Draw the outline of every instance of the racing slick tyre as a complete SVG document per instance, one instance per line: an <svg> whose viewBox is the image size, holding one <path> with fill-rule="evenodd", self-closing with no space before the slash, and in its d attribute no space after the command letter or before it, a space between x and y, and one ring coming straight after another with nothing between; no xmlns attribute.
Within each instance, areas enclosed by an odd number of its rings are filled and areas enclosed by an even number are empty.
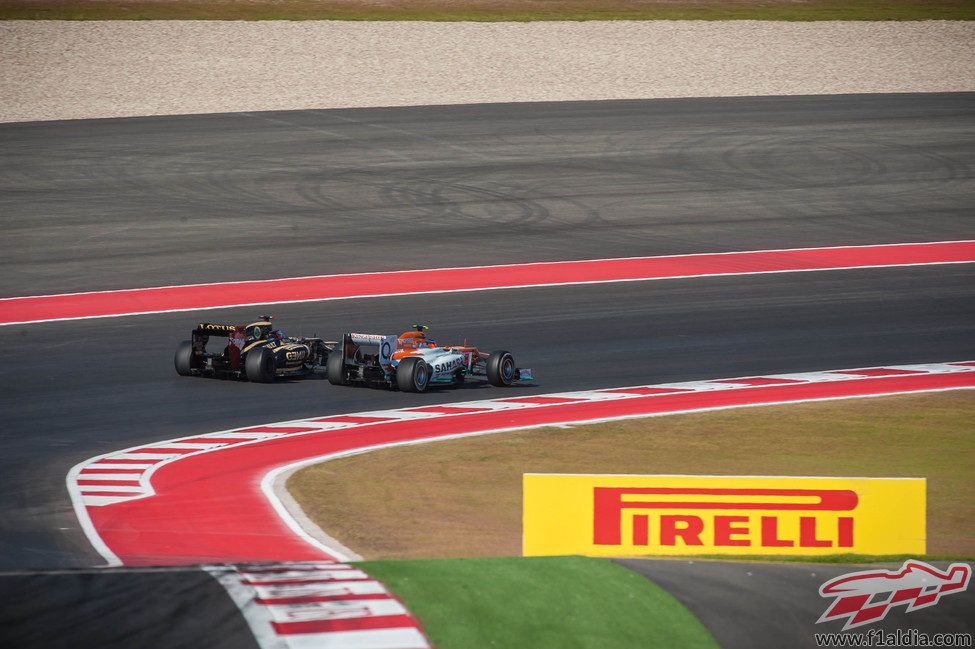
<svg viewBox="0 0 975 649"><path fill-rule="evenodd" d="M486 365L486 371L489 383L494 386L501 387L509 386L514 382L516 375L516 369L514 360L510 352L500 350L492 353L487 360Z"/></svg>
<svg viewBox="0 0 975 649"><path fill-rule="evenodd" d="M429 380L432 372L427 363L422 358L414 357L403 359L396 368L396 379L397 385L401 391L417 393L425 391L429 384Z"/></svg>
<svg viewBox="0 0 975 649"><path fill-rule="evenodd" d="M346 376L344 358L340 350L329 355L326 364L326 376L330 384L335 385L349 385L349 381Z"/></svg>
<svg viewBox="0 0 975 649"><path fill-rule="evenodd" d="M251 351L247 355L244 364L245 375L248 380L254 382L272 382L276 376L277 363L274 354L266 348L262 347Z"/></svg>
<svg viewBox="0 0 975 649"><path fill-rule="evenodd" d="M180 343L174 356L174 363L177 373L182 376L200 375L205 364L205 360L195 355L191 341L187 340Z"/></svg>

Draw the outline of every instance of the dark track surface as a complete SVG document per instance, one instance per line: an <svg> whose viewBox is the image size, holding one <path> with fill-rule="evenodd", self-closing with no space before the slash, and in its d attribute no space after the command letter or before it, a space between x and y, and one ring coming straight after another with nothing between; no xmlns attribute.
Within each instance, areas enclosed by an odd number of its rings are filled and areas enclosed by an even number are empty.
<svg viewBox="0 0 975 649"><path fill-rule="evenodd" d="M666 590L688 608L709 630L723 649L751 649L755 647L773 647L816 648L815 633L839 633L844 623L835 621L816 625L816 621L834 600L820 597L818 591L822 583L841 575L875 567L843 565L704 561L617 559L616 562L644 575ZM975 602L975 591L970 590L943 597L936 606L907 613L905 605L892 607L883 621L855 629L848 633L866 633L876 628L891 633L913 629L930 636L940 633L975 633L975 619L971 615ZM902 564L883 564L885 570L899 569ZM946 569L949 562L932 562L937 568Z"/></svg>
<svg viewBox="0 0 975 649"><path fill-rule="evenodd" d="M953 94L786 97L549 103L315 111L0 124L0 296L460 265L726 251L784 247L892 243L972 238L973 161L975 157L975 93Z"/></svg>
<svg viewBox="0 0 975 649"><path fill-rule="evenodd" d="M785 247L973 238L975 94L603 102L277 113L0 125L0 251L0 294L12 295L382 269ZM538 385L517 389L529 393L893 363L952 361L975 357L975 268L957 266L686 280L289 305L274 309L280 326L288 332L336 336L344 330L395 332L421 320L443 343L467 337L487 349L506 347L539 375ZM75 567L101 563L79 530L62 481L71 465L94 455L154 440L303 416L502 396L479 386L424 395L335 388L320 380L268 385L179 378L171 369L172 352L197 321L248 321L258 308L3 327L6 338L0 391L4 428L0 451L0 569Z"/></svg>
<svg viewBox="0 0 975 649"><path fill-rule="evenodd" d="M193 646L211 649L258 649L258 644L237 607L220 584L197 567L160 570L114 570L0 574L0 646L21 649L131 649L135 648L178 649Z"/></svg>

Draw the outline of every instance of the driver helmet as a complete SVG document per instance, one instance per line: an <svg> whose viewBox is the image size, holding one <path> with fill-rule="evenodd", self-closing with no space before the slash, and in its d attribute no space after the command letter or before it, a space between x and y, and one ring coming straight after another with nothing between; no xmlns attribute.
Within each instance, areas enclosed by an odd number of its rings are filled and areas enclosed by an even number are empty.
<svg viewBox="0 0 975 649"><path fill-rule="evenodd" d="M256 341L257 340L261 340L267 338L271 333L271 324L267 322L256 322L246 326L246 332L248 339Z"/></svg>

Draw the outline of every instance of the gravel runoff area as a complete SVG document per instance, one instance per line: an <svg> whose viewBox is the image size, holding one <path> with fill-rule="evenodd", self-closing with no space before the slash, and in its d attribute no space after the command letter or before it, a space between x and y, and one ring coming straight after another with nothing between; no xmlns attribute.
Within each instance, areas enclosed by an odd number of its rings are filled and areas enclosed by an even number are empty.
<svg viewBox="0 0 975 649"><path fill-rule="evenodd" d="M500 102L757 95L975 91L975 21L872 22L654 21L484 23L382 22L66 21L0 21L0 122L222 112Z"/></svg>

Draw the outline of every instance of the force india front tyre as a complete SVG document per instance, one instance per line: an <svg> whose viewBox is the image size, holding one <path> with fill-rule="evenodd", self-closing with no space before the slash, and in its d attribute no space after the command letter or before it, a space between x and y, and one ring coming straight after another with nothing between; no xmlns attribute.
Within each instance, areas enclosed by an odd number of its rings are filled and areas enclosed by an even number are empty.
<svg viewBox="0 0 975 649"><path fill-rule="evenodd" d="M205 361L194 353L193 345L189 339L180 343L174 356L174 363L177 373L182 376L199 375L204 367Z"/></svg>
<svg viewBox="0 0 975 649"><path fill-rule="evenodd" d="M512 353L502 350L491 353L486 362L486 371L489 383L494 386L501 387L506 387L511 385L515 381L516 375L516 368Z"/></svg>
<svg viewBox="0 0 975 649"><path fill-rule="evenodd" d="M335 385L348 385L349 382L346 376L345 369L344 357L342 353L337 351L329 354L326 364L326 376L330 384Z"/></svg>
<svg viewBox="0 0 975 649"><path fill-rule="evenodd" d="M244 363L245 375L248 380L254 382L272 382L276 376L277 363L274 354L266 348L262 347L250 351L247 355Z"/></svg>
<svg viewBox="0 0 975 649"><path fill-rule="evenodd" d="M396 369L396 381L397 385L401 391L417 393L425 391L429 384L430 377L432 373L431 369L427 363L421 358L415 357L410 357L401 361Z"/></svg>

